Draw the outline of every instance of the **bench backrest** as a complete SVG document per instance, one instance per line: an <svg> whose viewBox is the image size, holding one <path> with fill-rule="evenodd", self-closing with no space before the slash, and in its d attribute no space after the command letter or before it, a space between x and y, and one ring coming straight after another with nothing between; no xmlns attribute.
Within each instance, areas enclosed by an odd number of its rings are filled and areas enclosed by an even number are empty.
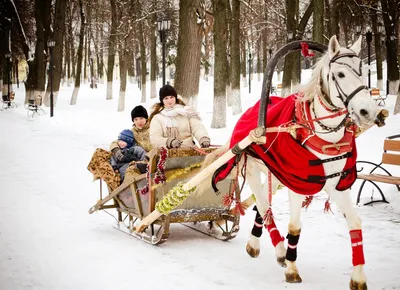
<svg viewBox="0 0 400 290"><path fill-rule="evenodd" d="M380 91L379 88L372 88L370 91L371 96L379 96L380 95Z"/></svg>
<svg viewBox="0 0 400 290"><path fill-rule="evenodd" d="M384 142L384 152L382 158L382 163L384 164L399 165L400 167L400 140L389 139L385 139Z"/></svg>

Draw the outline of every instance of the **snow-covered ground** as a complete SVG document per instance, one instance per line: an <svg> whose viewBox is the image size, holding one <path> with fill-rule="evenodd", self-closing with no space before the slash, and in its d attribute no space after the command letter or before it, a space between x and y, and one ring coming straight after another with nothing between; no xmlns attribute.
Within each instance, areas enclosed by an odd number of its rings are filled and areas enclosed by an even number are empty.
<svg viewBox="0 0 400 290"><path fill-rule="evenodd" d="M47 114L31 119L27 117L23 104L24 88L17 89L16 98L19 108L0 111L0 193L0 290L38 289L48 290L165 289L323 289L328 290L347 289L352 268L350 240L345 220L333 204L333 214L323 214L324 194L319 195L303 215L303 228L298 250L298 267L304 283L292 285L284 282L284 271L275 261L273 248L267 235L262 238L261 255L256 259L249 258L244 248L253 223L254 213L250 209L241 221L241 228L236 238L228 242L221 242L177 224L172 225L170 238L161 246L151 246L113 229L115 220L102 211L89 216L87 210L99 199L99 182L94 182L86 167L95 149L99 147L106 148L122 129L131 127L130 110L140 102L140 92L135 84L129 84L125 112L117 113L118 82L114 84L114 100L105 101L105 86L101 85L95 90L90 89L88 83L82 86L76 106L69 106L72 87L62 87L54 117L49 119L49 109L45 108ZM359 206L357 210L363 222L366 267L369 289L400 289L400 272L398 268L400 257L400 194L394 186L382 185L390 205ZM400 115L390 116L385 128L372 128L357 139L359 160L380 161L384 136L400 134ZM201 80L199 110L207 127L210 127L212 115L212 83ZM274 214L281 234L285 235L288 221L288 206L286 190L280 190L274 200ZM227 141L238 116L232 117L228 109L228 128L210 131L213 144L222 144ZM243 109L253 105L260 95L261 85L255 77L252 83L252 94L248 95L248 88L242 88ZM387 107L392 112L395 96L388 98ZM358 181L352 189L354 201L359 187ZM158 99L151 99L145 105L148 109ZM368 199L371 189L367 188L363 195ZM400 169L392 167L393 173L400 175ZM245 188L245 194L249 194L249 189Z"/></svg>

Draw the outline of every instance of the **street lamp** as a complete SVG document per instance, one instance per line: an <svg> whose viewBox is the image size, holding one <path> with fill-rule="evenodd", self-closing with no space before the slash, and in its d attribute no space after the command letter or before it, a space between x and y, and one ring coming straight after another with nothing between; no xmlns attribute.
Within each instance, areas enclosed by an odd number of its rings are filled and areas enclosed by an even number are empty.
<svg viewBox="0 0 400 290"><path fill-rule="evenodd" d="M307 40L311 40L312 38L312 31L311 30L307 30L306 32L306 36Z"/></svg>
<svg viewBox="0 0 400 290"><path fill-rule="evenodd" d="M251 92L251 58L252 56L250 51L249 53L248 66L249 72L248 77L249 75L249 95Z"/></svg>
<svg viewBox="0 0 400 290"><path fill-rule="evenodd" d="M371 76L370 69L371 55L371 51L372 33L371 28L368 26L366 29L365 37L366 37L368 52L368 87L371 88ZM358 25L356 27L356 32L359 36L361 33L361 27L362 26Z"/></svg>
<svg viewBox="0 0 400 290"><path fill-rule="evenodd" d="M95 83L94 70L94 59L92 55L89 60L90 69L91 77L91 81L90 88L95 89L93 88L97 88L97 87Z"/></svg>
<svg viewBox="0 0 400 290"><path fill-rule="evenodd" d="M50 80L50 117L53 117L54 113L54 105L53 86L53 63L52 65L53 59L53 49L55 45L55 41L50 39L49 39L47 43L48 48L49 46L50 56L49 66Z"/></svg>
<svg viewBox="0 0 400 290"><path fill-rule="evenodd" d="M8 104L9 108L11 106L10 91L10 67L11 59L11 55L12 54L8 53L5 55L7 62L7 86L8 84L7 99Z"/></svg>
<svg viewBox="0 0 400 290"><path fill-rule="evenodd" d="M167 31L170 29L171 21L168 17L164 17L166 18L158 19L157 21L158 29L160 36L160 40L162 44L162 71L163 83L162 81L163 86L164 86L166 82L165 73L165 57L166 51L165 53L166 47L165 49L167 35Z"/></svg>
<svg viewBox="0 0 400 290"><path fill-rule="evenodd" d="M305 34L307 41L310 41L312 38L312 31L309 29L308 29ZM309 69L310 68L311 60L310 58L306 57L305 59L306 69Z"/></svg>
<svg viewBox="0 0 400 290"><path fill-rule="evenodd" d="M293 40L293 33L290 29L287 33L287 38L289 42Z"/></svg>

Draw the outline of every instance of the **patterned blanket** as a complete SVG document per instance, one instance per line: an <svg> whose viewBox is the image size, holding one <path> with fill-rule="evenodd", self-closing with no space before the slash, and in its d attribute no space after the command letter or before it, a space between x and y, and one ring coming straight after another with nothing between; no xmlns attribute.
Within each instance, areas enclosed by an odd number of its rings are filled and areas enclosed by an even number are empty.
<svg viewBox="0 0 400 290"><path fill-rule="evenodd" d="M261 159L273 174L286 186L299 194L310 195L317 193L322 190L326 180L323 166L318 157L309 151L297 140L293 138L291 134L283 132L284 133L267 133L267 143L262 145L253 144L248 148L247 153L256 158ZM295 110L296 94L284 98L276 97L271 97L272 104L268 104L268 111L266 125L268 127L276 127L295 119ZM254 106L248 109L241 117L235 127L231 137L230 148L247 136L249 132L257 127L258 123L258 114L260 102L257 102ZM349 153L343 174L336 188L340 191L347 189L353 184L357 176L355 164L357 156L355 142L353 137L353 150ZM214 182L216 183L226 177L235 165L235 157L216 172Z"/></svg>

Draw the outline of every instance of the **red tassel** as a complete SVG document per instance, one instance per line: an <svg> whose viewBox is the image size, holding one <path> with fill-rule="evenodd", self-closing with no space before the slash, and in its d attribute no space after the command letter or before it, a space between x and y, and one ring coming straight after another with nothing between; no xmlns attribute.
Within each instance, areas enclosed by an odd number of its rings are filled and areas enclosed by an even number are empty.
<svg viewBox="0 0 400 290"><path fill-rule="evenodd" d="M303 202L302 204L302 208L308 209L308 208L311 203L313 199L313 196L307 196Z"/></svg>
<svg viewBox="0 0 400 290"><path fill-rule="evenodd" d="M223 198L223 202L224 206L229 207L230 207L233 201L233 198L231 194L226 194Z"/></svg>
<svg viewBox="0 0 400 290"><path fill-rule="evenodd" d="M325 213L331 212L333 215L333 210L332 212L330 204L329 199L325 202L324 210L324 214Z"/></svg>
<svg viewBox="0 0 400 290"><path fill-rule="evenodd" d="M274 222L273 219L273 214L271 208L269 208L266 213L263 217L263 219L266 225L268 225Z"/></svg>
<svg viewBox="0 0 400 290"><path fill-rule="evenodd" d="M310 57L314 56L314 53L310 53L309 50L308 44L306 42L302 42L300 43L301 45L301 52L304 57Z"/></svg>
<svg viewBox="0 0 400 290"><path fill-rule="evenodd" d="M236 198L236 202L235 209L237 213L237 210L240 214L240 215L244 216L245 214L245 213L242 203L238 200Z"/></svg>

